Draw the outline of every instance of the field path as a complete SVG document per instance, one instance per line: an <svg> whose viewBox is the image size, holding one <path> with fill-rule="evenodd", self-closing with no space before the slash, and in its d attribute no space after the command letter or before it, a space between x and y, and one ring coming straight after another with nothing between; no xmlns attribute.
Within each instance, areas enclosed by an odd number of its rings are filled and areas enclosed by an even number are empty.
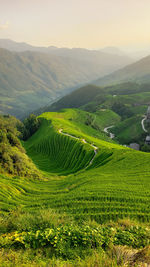
<svg viewBox="0 0 150 267"><path fill-rule="evenodd" d="M146 116L145 115L141 122L142 128L144 132L147 132L146 128L145 130L144 121L146 120Z"/></svg>
<svg viewBox="0 0 150 267"><path fill-rule="evenodd" d="M86 167L87 168L92 164L96 156L98 151L98 147L97 147L92 144L88 143L85 139L81 139L75 136L71 135L67 133L65 133L64 134L63 129L59 129L58 131L59 133L64 135L67 136L68 136L75 139L87 144L89 144L93 149L94 147L94 155L90 162Z"/></svg>
<svg viewBox="0 0 150 267"><path fill-rule="evenodd" d="M110 135L110 138L112 139L116 136L114 134L108 131L108 129L113 128L115 126L114 125L104 128L104 132Z"/></svg>

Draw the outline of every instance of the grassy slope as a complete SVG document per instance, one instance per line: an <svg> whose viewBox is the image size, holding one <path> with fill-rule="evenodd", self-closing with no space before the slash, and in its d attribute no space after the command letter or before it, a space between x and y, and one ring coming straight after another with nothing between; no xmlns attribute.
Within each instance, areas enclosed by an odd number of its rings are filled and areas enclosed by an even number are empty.
<svg viewBox="0 0 150 267"><path fill-rule="evenodd" d="M13 179L2 176L0 181L2 190L0 194L1 208L6 211L19 205L25 210L34 211L41 207L49 207L56 210L61 213L65 212L77 217L86 219L90 217L100 222L111 219L126 217L130 217L145 221L150 219L149 203L150 187L150 169L149 167L150 155L142 152L139 152L96 138L97 131L86 126L82 122L86 113L73 110L70 110L57 113L45 113L40 116L43 118L42 132L40 129L26 144L26 148L35 163L36 162L43 171L54 172L54 167L53 162L48 166L42 162L43 154L37 149L39 144L42 144L40 150L49 155L46 160L54 158L58 160L57 172L51 178L40 181L28 181L24 179L17 178ZM85 145L77 140L76 144L71 137L62 136L56 131L63 127L63 131L85 139L90 143L93 143L99 147L98 153L91 166L87 170L81 169L85 163L91 156L91 147L87 144ZM75 147L85 155L82 158L82 166L80 158L76 157L76 166L71 165L72 155L70 151ZM56 174L67 174L69 171L70 175L57 177ZM70 162L69 168L62 165ZM68 147L64 147L63 143L68 142ZM37 155L41 161L37 161ZM48 177L47 172L44 177ZM43 140L48 141L45 144ZM60 137L61 143L58 142Z"/></svg>
<svg viewBox="0 0 150 267"><path fill-rule="evenodd" d="M52 113L45 113L40 116L43 120L42 128L37 132L34 136L29 139L25 145L28 153L37 165L41 170L49 172L54 173L66 174L71 173L86 167L94 155L94 149L89 145L90 144L93 143L97 144L97 138L109 141L109 138L101 131L97 131L91 127L84 125L89 115L92 117L92 125L99 125L101 120L100 120L99 116L88 113L83 111L71 110L67 110L67 113L64 109L64 112ZM80 141L69 137L59 133L59 129L62 128L64 132L77 137L81 139ZM83 144L82 139L86 139L86 140L89 144ZM89 134L94 137L89 138Z"/></svg>
<svg viewBox="0 0 150 267"><path fill-rule="evenodd" d="M98 114L98 120L101 127L101 128L105 128L106 126L110 126L110 125L118 123L120 120L120 116L111 110L105 109L101 109L97 111L96 114L97 116Z"/></svg>

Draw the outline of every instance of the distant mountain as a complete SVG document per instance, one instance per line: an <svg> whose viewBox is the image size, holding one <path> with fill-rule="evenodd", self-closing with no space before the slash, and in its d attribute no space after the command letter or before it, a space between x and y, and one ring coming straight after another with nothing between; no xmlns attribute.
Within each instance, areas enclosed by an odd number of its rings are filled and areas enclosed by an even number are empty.
<svg viewBox="0 0 150 267"><path fill-rule="evenodd" d="M135 63L129 65L104 77L97 80L94 84L99 85L110 85L119 83L128 82L128 81L133 82L135 81L141 83L149 83L150 81L150 56L148 56L144 58Z"/></svg>
<svg viewBox="0 0 150 267"><path fill-rule="evenodd" d="M16 42L9 39L0 39L0 48L2 48L12 51L17 52L32 51L36 51L41 52L46 48L42 47L35 47L28 44L24 42Z"/></svg>
<svg viewBox="0 0 150 267"><path fill-rule="evenodd" d="M52 55L36 52L22 52L18 53L9 51L4 49L0 49L0 113L8 113L16 116L20 118L26 114L47 104L66 94L75 88L87 83L93 79L98 77L102 70L102 67L94 62L88 64L84 61Z"/></svg>
<svg viewBox="0 0 150 267"><path fill-rule="evenodd" d="M150 55L150 48L146 48L142 50L137 50L136 52L136 50L133 52L134 51L127 53L129 57L131 57L136 60L136 61L141 59Z"/></svg>
<svg viewBox="0 0 150 267"><path fill-rule="evenodd" d="M54 46L44 47L40 47L32 46L28 44L24 43L18 43L8 39L0 39L0 47L12 51L20 52L29 51L34 51L39 52L46 53L58 56L65 57L77 60L84 61L87 63L94 63L100 67L101 67L100 77L118 69L131 63L135 61L134 60L128 56L124 54L121 55L115 54L105 51L90 50L81 48L71 48L73 49L65 48L58 48Z"/></svg>
<svg viewBox="0 0 150 267"><path fill-rule="evenodd" d="M17 43L10 40L0 39L0 47L4 47L8 49L0 48L0 113L8 113L19 118L30 112L48 104L49 105L57 99L79 87L107 74L131 62L132 60L126 56L122 57L96 51L92 51L85 49L79 49L57 48L52 46L47 48L31 46L25 43Z"/></svg>
<svg viewBox="0 0 150 267"><path fill-rule="evenodd" d="M74 48L70 49L66 48L58 48L56 49L48 48L49 50L48 52L52 54L58 55L60 56L83 60L87 62L93 62L96 64L101 64L102 67L103 65L103 72L110 72L115 69L115 70L120 68L120 66L124 66L134 62L134 60L126 55L121 55L105 52L107 51L88 50L89 49L78 48Z"/></svg>
<svg viewBox="0 0 150 267"><path fill-rule="evenodd" d="M120 49L119 48L110 46L111 47L104 47L104 48L99 50L99 51L110 54L121 56L127 56L127 54L123 51ZM131 57L132 59L132 54Z"/></svg>

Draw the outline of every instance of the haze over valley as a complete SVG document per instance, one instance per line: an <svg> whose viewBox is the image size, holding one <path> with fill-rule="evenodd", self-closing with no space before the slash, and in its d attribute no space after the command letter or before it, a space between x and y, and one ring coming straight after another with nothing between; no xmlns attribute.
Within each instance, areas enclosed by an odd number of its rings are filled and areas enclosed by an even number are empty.
<svg viewBox="0 0 150 267"><path fill-rule="evenodd" d="M0 51L0 78L1 76L0 93L1 98L0 107L0 111L4 113L8 113L16 116L20 118L23 117L30 112L43 106L49 104L74 89L82 85L90 82L132 62L134 60L125 55L110 54L99 51L80 49L42 48L38 48L25 44L21 44L8 40L0 40ZM4 49L4 47L10 50Z"/></svg>
<svg viewBox="0 0 150 267"><path fill-rule="evenodd" d="M150 2L137 0L130 1L113 0L109 1L99 0L54 0L32 0L12 1L6 0L1 3L0 30L0 266L10 266L21 267L25 266L86 267L137 267L150 266L150 43L149 34L150 22L149 18Z"/></svg>

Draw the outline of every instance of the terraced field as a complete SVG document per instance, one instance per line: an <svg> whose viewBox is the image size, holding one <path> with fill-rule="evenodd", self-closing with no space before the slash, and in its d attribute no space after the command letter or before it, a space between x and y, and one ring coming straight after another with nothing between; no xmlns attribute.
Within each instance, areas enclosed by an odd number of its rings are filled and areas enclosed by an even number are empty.
<svg viewBox="0 0 150 267"><path fill-rule="evenodd" d="M134 218L143 221L150 221L150 155L146 153L135 151L116 144L111 140L102 132L88 126L84 123L87 117L87 113L83 111L71 110L65 110L57 113L45 113L40 116L42 123L40 128L24 145L28 154L43 173L43 180L30 180L17 177L13 178L6 177L1 175L0 184L1 184L0 201L3 212L13 209L18 206L25 210L33 212L40 208L50 208L60 213L69 214L76 218L92 218L99 222L103 222L108 220L127 217ZM94 154L94 150L90 143L98 147L98 152L91 165L86 169ZM78 137L78 140L69 136L64 135L58 131L63 128L63 132ZM84 138L87 143L83 142Z"/></svg>

